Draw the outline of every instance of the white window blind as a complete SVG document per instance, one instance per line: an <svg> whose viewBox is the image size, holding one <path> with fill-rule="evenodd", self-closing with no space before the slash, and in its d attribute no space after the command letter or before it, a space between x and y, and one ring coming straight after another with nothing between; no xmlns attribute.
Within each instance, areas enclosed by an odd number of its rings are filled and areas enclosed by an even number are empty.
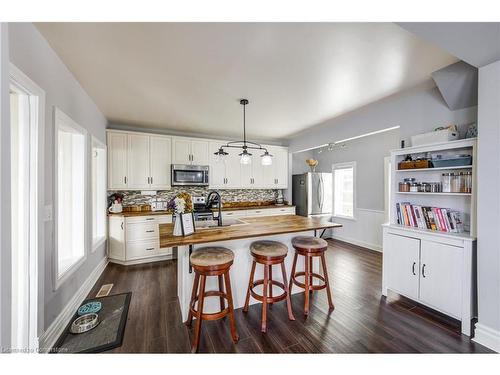
<svg viewBox="0 0 500 375"><path fill-rule="evenodd" d="M93 251L102 244L106 237L106 208L107 204L106 191L106 147L100 142L97 139L93 138L92 143L92 235Z"/></svg>
<svg viewBox="0 0 500 375"><path fill-rule="evenodd" d="M350 218L354 218L355 196L355 162L350 163L336 164L333 166L334 182L334 216Z"/></svg>
<svg viewBox="0 0 500 375"><path fill-rule="evenodd" d="M56 260L56 288L61 281L63 277L70 274L85 258L85 236L86 230L85 221L86 167L86 131L78 125L60 110L56 109L55 114L56 146L56 185L57 189L56 196L57 213L56 230L57 239Z"/></svg>

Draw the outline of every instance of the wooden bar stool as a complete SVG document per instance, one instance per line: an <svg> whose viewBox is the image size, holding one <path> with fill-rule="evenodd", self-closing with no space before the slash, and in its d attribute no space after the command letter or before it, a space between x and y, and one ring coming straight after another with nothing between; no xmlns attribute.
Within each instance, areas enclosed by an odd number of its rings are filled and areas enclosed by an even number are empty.
<svg viewBox="0 0 500 375"><path fill-rule="evenodd" d="M293 263L291 275L290 290L289 292L291 295L293 283L303 289L305 293L304 312L306 316L309 314L309 295L311 291L325 289L326 287L328 302L330 311L334 309L331 294L325 257L323 253L327 250L328 244L324 239L311 236L297 236L292 239L292 245L295 249L295 253ZM323 272L323 276L313 271L313 257L320 257ZM304 256L304 272L296 272L295 273L298 255ZM314 285L312 281L316 278L322 281L320 284ZM300 276L304 276L304 283L299 282L296 278Z"/></svg>
<svg viewBox="0 0 500 375"><path fill-rule="evenodd" d="M192 253L190 257L190 262L195 273L191 299L189 306L189 312L186 324L191 327L193 316L196 318L196 322L194 336L191 350L194 354L198 349L201 333L201 328L202 320L217 320L229 315L231 335L234 343L238 341L238 336L235 323L232 294L231 289L229 271L234 259L234 255L232 251L226 248L213 246L214 247L203 247ZM220 297L220 311L213 313L203 313L204 299L212 296ZM206 279L209 276L218 276L219 291L205 291ZM223 282L223 278L226 290L224 293ZM227 300L227 307L225 307L225 300ZM198 301L196 308L195 307L196 301Z"/></svg>
<svg viewBox="0 0 500 375"><path fill-rule="evenodd" d="M253 242L250 246L251 253L254 259L252 265L245 303L243 311L248 313L250 295L257 300L262 302L262 308L261 331L265 333L267 330L267 304L271 305L276 302L286 299L289 320L295 320L292 310L285 269L284 260L287 255L288 249L285 244L275 241L269 241L263 240ZM273 280L272 273L272 266L280 264L282 273L283 283ZM264 279L254 281L255 268L257 263L264 265ZM277 286L283 290L283 293L277 296L273 296L273 285ZM259 295L253 289L258 285L263 285L263 294Z"/></svg>

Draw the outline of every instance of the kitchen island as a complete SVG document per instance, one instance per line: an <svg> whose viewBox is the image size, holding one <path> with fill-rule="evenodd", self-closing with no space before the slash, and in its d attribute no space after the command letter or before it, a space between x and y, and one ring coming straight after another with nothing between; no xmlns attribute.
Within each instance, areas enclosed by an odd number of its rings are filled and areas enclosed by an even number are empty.
<svg viewBox="0 0 500 375"><path fill-rule="evenodd" d="M315 235L319 231L324 229L341 227L343 225L334 223L329 218L311 218L293 215L282 215L284 216L261 217L249 217L236 221L232 221L233 225L197 230L194 234L184 237L172 236L173 224L160 224L160 247L177 247L178 261L177 268L178 296L183 320L186 320L194 275L191 271L189 264L189 254L193 251L208 244L212 246L222 246L232 250L235 256L233 264L230 271L234 308L243 307L252 263L252 257L249 250L250 244L254 241L262 239L280 241L288 246L289 252L285 262L288 278L290 273L294 250L291 244L291 239L297 235ZM207 298L204 309L205 312L219 311L219 298ZM207 290L218 290L217 278L207 278ZM262 278L262 267L257 267L255 274L255 279ZM275 276L276 281L282 281L280 273L276 271ZM297 271L303 270L303 262L298 262ZM315 260L314 267L318 270L320 260ZM292 293L299 292L299 288L293 288ZM252 298L250 304L257 303Z"/></svg>

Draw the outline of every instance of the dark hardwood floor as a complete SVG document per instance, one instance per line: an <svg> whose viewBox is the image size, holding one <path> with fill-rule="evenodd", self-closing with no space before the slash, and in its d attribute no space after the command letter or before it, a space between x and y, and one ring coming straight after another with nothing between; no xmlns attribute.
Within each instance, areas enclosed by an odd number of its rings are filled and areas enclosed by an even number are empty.
<svg viewBox="0 0 500 375"><path fill-rule="evenodd" d="M338 241L329 240L327 258L335 308L331 315L327 314L326 294L322 291L315 293L312 299L311 312L306 320L303 316L303 294L296 294L291 297L296 320L292 322L287 319L285 301L276 304L268 311L268 333L263 335L260 331L261 304L252 305L246 315L240 309L235 311L240 340L236 345L232 343L227 319L211 322L203 322L201 339L199 351L203 353L461 353L490 352L485 348L461 334L459 322L443 316L404 298L391 294L387 299L381 296L381 280L382 254ZM131 291L132 297L122 346L112 351L120 353L189 353L192 332L182 323L176 292L176 264L174 260L126 267L110 263L88 297L94 296L102 284L114 283L111 295Z"/></svg>

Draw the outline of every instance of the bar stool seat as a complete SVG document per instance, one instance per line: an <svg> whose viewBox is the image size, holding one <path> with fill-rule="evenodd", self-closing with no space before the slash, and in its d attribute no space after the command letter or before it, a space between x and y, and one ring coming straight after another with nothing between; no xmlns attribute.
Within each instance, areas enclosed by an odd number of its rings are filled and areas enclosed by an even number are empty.
<svg viewBox="0 0 500 375"><path fill-rule="evenodd" d="M329 283L328 274L324 253L328 247L328 243L323 239L311 236L297 236L292 239L292 245L295 251L290 280L290 295L294 284L303 289L305 297L304 302L304 315L309 315L309 294L316 290L326 289L328 302L330 311L334 309ZM319 256L323 272L323 276L313 271L313 258ZM304 271L296 272L296 267L298 255L304 256ZM297 281L297 277L304 276L304 282ZM313 279L320 280L320 284L314 284Z"/></svg>
<svg viewBox="0 0 500 375"><path fill-rule="evenodd" d="M191 298L189 306L189 312L186 324L191 327L193 317L196 317L196 323L191 352L197 352L201 334L201 324L203 320L215 320L220 319L228 315L229 319L231 335L234 343L238 341L239 337L236 330L234 315L233 303L229 272L231 266L234 260L234 253L227 248L214 246L208 246L197 250L191 254L190 259L191 264L195 273ZM206 297L219 297L220 301L220 311L213 313L203 313L204 301ZM219 291L205 291L206 279L209 276L218 276ZM225 305L227 300L227 308ZM225 292L223 285L225 285Z"/></svg>
<svg viewBox="0 0 500 375"><path fill-rule="evenodd" d="M275 241L261 240L253 242L250 246L250 249L253 259L248 288L243 312L248 312L250 296L262 303L261 332L267 332L267 306L286 299L289 320L295 320L292 311L288 285L286 276L286 272L284 264L284 260L288 252L288 248L285 244ZM280 265L281 267L283 282L273 280L272 269L272 265ZM255 270L257 263L264 265L264 278L259 280L254 280ZM284 292L277 296L273 296L273 285L279 287ZM254 288L259 285L262 285L262 295L254 291Z"/></svg>
<svg viewBox="0 0 500 375"><path fill-rule="evenodd" d="M255 255L263 257L277 257L286 256L288 251L288 247L282 243L275 241L263 240L261 241L256 241L251 244L250 248L252 255Z"/></svg>
<svg viewBox="0 0 500 375"><path fill-rule="evenodd" d="M190 257L191 264L194 266L209 267L222 267L228 263L233 262L234 258L234 254L231 250L221 247L215 247L207 247L201 248L192 253Z"/></svg>

